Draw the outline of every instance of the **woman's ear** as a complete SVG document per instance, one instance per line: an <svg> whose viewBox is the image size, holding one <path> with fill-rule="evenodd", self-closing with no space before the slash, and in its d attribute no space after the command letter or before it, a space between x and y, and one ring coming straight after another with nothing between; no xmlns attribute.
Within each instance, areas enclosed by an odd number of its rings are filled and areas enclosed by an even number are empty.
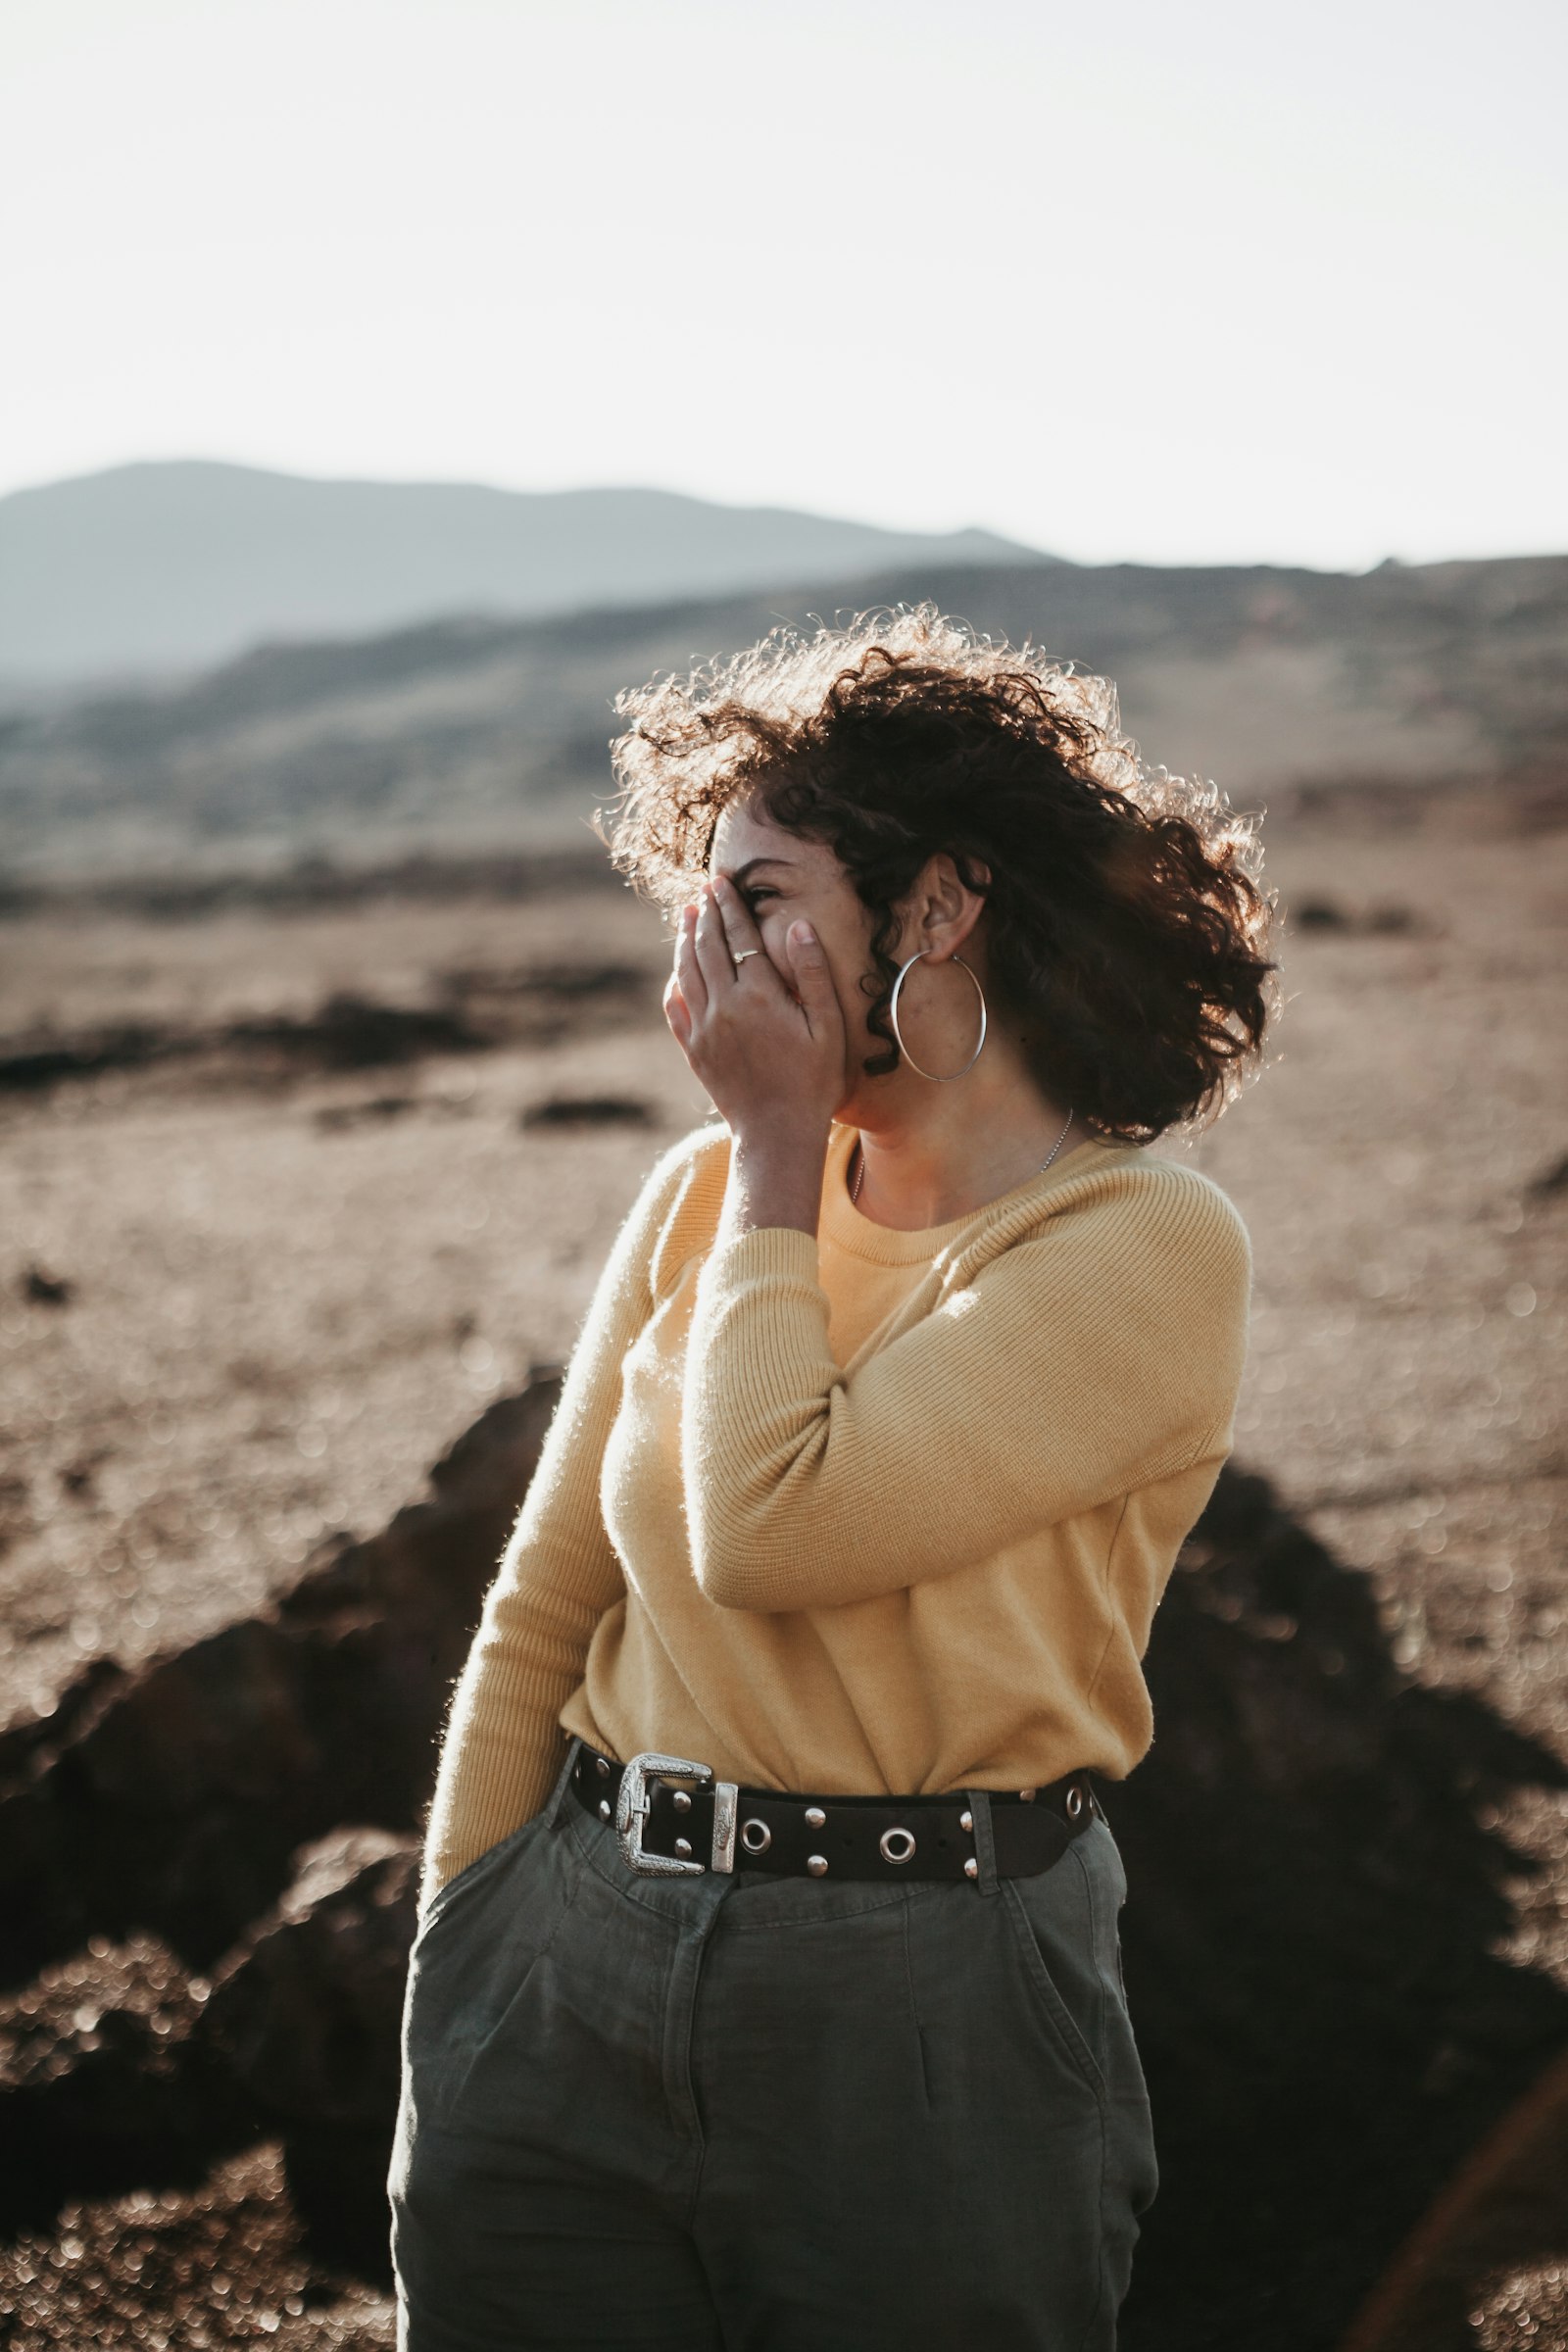
<svg viewBox="0 0 1568 2352"><path fill-rule="evenodd" d="M985 907L985 894L966 883L951 854L939 853L927 861L906 900L903 954L907 956L923 951L932 961L940 961L961 953ZM984 869L974 868L978 880Z"/></svg>

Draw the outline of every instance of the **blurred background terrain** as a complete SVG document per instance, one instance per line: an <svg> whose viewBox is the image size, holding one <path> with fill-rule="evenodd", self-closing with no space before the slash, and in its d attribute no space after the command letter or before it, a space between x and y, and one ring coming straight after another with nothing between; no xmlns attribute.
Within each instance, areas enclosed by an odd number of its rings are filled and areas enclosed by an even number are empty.
<svg viewBox="0 0 1568 2352"><path fill-rule="evenodd" d="M582 846L585 819L607 792L606 748L618 687L753 641L777 624L930 597L976 627L1116 679L1128 727L1172 771L1215 774L1255 799L1313 784L1558 786L1568 763L1568 559L1549 556L1326 573L1264 565L1175 568L1010 561L957 546L868 561L881 535L805 515L758 517L607 492L594 504L602 533L577 565L556 561L579 525L542 499L514 522L510 578L476 555L454 573L439 538L420 564L419 501L470 495L396 485L268 484L298 494L294 541L268 508L268 534L296 552L298 571L247 558L252 535L215 499L172 564L191 605L161 593L167 555L149 582L77 532L74 508L53 516L43 492L0 500L0 574L19 612L34 610L33 565L59 588L50 623L60 673L30 693L16 685L0 737L0 790L11 884L91 872L269 870L312 855L360 869L400 857ZM356 552L363 603L402 604L421 588L441 617L366 635L326 632L315 549L321 538ZM136 521L159 547L212 475L237 469L163 466L63 487L113 504L134 486ZM104 648L172 640L182 626L186 663L172 676L148 660L116 692L80 683ZM209 627L238 627L241 587L258 621L270 591L276 637L210 669L188 663ZM414 502L393 559L381 548L377 500ZM734 525L721 549L693 549L692 516ZM858 562L827 567L848 540ZM712 594L712 573L744 574ZM220 555L229 576L205 576Z"/></svg>

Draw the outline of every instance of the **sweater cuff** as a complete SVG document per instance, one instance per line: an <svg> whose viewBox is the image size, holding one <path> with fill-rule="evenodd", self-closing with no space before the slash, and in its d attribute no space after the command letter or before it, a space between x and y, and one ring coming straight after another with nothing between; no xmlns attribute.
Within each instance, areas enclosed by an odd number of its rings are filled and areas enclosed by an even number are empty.
<svg viewBox="0 0 1568 2352"><path fill-rule="evenodd" d="M701 1287L711 1296L723 1298L754 1281L773 1279L805 1281L818 1288L818 1251L815 1238L795 1227L760 1227L737 1237L710 1252L701 1277Z"/></svg>

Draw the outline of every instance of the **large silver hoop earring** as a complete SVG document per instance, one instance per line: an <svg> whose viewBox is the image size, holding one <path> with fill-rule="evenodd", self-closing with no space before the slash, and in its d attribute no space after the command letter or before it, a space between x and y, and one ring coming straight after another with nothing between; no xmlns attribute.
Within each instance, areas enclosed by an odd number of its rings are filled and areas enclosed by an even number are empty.
<svg viewBox="0 0 1568 2352"><path fill-rule="evenodd" d="M899 999L907 971L930 951L919 951L905 962L896 977L889 1004L889 1016L895 1039L902 1056L916 1074L934 1083L951 1083L968 1073L978 1059L986 1041L987 1029L987 1008L983 988L976 974L961 956L955 956L950 959L967 973L979 998L980 1017L979 1035L974 1051L959 1070L946 1074L932 1073L923 1069L909 1053L900 1031L898 1013Z"/></svg>

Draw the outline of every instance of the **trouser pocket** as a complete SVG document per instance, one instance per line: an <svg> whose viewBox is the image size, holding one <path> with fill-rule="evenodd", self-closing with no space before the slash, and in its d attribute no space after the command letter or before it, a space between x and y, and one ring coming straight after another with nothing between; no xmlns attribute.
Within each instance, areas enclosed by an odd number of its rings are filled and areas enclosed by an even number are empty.
<svg viewBox="0 0 1568 2352"><path fill-rule="evenodd" d="M575 1749L574 1742L549 1798L535 1814L440 1887L421 1923L411 1953L403 2019L403 2104L411 2123L446 2113L461 2094L473 2062L513 2004L529 1973L554 1940L572 1899L578 1868L571 1839L554 1834L560 1801Z"/></svg>
<svg viewBox="0 0 1568 2352"><path fill-rule="evenodd" d="M1104 2097L1106 2086L1097 2047L1102 2039L1098 2015L1099 2003L1092 1997L1083 1997L1078 1967L1065 1963L1061 1940L1047 1928L1039 1901L1026 1901L1012 1881L1003 1881L1002 1899L1018 1945L1026 1980L1047 2029L1097 2098ZM1070 2000L1061 1988L1065 1979L1076 1998Z"/></svg>
<svg viewBox="0 0 1568 2352"><path fill-rule="evenodd" d="M410 1958L419 1952L440 1921L455 1907L464 1906L485 1880L504 1865L511 1855L525 1842L544 1817L537 1813L492 1845L441 1886L422 1915Z"/></svg>

